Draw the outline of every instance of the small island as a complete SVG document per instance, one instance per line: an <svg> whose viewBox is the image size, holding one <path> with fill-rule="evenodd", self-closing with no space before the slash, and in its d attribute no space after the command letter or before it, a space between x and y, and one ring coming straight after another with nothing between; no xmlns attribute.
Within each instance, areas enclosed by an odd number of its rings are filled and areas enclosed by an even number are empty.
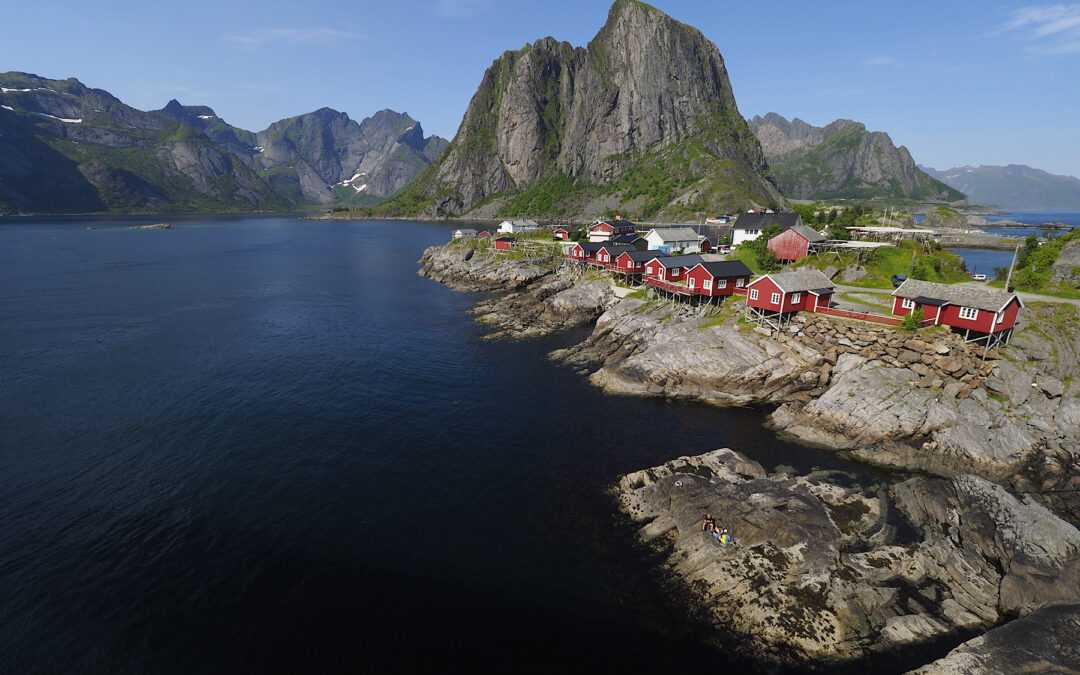
<svg viewBox="0 0 1080 675"><path fill-rule="evenodd" d="M176 229L173 225L165 223L159 223L155 224L132 226L128 229L139 230L161 230Z"/></svg>

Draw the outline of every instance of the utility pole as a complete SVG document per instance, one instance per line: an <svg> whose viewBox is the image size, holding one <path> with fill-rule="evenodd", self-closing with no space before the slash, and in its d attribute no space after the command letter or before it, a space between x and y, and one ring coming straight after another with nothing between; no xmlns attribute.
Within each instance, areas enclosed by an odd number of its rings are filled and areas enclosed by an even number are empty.
<svg viewBox="0 0 1080 675"><path fill-rule="evenodd" d="M1014 254L1011 262L1005 286L1005 290L1008 291L1014 266L1016 261L1019 247L1018 244L1014 250Z"/></svg>

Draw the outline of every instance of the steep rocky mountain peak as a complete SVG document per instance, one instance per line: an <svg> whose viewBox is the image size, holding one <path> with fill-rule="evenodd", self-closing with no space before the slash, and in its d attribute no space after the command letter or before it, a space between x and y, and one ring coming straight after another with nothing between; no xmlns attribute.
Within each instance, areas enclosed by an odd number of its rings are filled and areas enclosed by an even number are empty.
<svg viewBox="0 0 1080 675"><path fill-rule="evenodd" d="M422 201L424 214L460 215L494 195L526 193L547 181L559 181L563 192L606 186L626 181L627 189L618 191L628 211L665 209L676 203L704 208L779 203L780 195L766 176L768 169L761 149L737 109L724 62L717 48L698 31L641 2L618 0L611 6L606 23L584 49L547 36L518 50L505 52L486 70L464 116L459 132L438 164L428 171L402 204L413 210ZM634 201L634 175L648 172L664 175L666 183L645 205ZM572 206L565 201L545 199L546 208L565 214L569 208L588 211L588 204Z"/></svg>

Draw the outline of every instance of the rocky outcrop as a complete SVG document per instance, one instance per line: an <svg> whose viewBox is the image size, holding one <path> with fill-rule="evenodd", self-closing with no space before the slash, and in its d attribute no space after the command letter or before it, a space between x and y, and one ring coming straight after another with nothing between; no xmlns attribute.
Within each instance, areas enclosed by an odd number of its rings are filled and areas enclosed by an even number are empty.
<svg viewBox="0 0 1080 675"><path fill-rule="evenodd" d="M463 239L443 246L432 246L425 250L420 260L421 266L417 273L459 290L478 291L512 290L520 288L551 274L557 263L553 255L515 260L495 256L491 250L478 248L476 240Z"/></svg>
<svg viewBox="0 0 1080 675"><path fill-rule="evenodd" d="M749 123L762 145L776 176L781 191L789 198L806 199L861 198L886 197L952 202L965 199L963 194L926 174L918 168L906 148L894 146L890 137L882 132L868 132L862 123L841 119L821 128L811 126L796 118L791 123L777 113L770 113L763 118L755 116Z"/></svg>
<svg viewBox="0 0 1080 675"><path fill-rule="evenodd" d="M938 639L988 629L1000 621L1030 613L1052 603L1080 599L1080 533L1039 504L1019 500L998 486L967 474L949 480L916 478L870 493L832 483L827 475L797 476L767 473L760 465L726 448L696 457L682 457L656 467L625 475L616 490L622 510L641 525L642 538L670 549L669 565L701 598L718 624L749 637L756 657L790 663L853 660L874 651L897 652ZM713 513L736 541L727 547L700 530L704 513Z"/></svg>
<svg viewBox="0 0 1080 675"><path fill-rule="evenodd" d="M607 186L638 169L679 177L675 184L680 193L708 194L733 208L752 203L778 204L781 198L769 178L763 153L736 107L724 62L717 48L697 30L676 21L654 8L634 0L616 0L602 29L585 49L547 38L500 56L485 73L447 152L401 201L401 209L414 208L418 198L427 201L423 216L462 215L492 195L527 191L547 181L562 180L567 184ZM561 201L550 208L567 209L567 203Z"/></svg>
<svg viewBox="0 0 1080 675"><path fill-rule="evenodd" d="M919 675L997 675L1004 673L1080 673L1080 603L1065 603L1041 608L1023 618L1008 623L970 640L953 650L945 657L914 671Z"/></svg>
<svg viewBox="0 0 1080 675"><path fill-rule="evenodd" d="M1067 284L1080 289L1080 240L1074 240L1063 245L1057 258L1051 268L1051 283Z"/></svg>

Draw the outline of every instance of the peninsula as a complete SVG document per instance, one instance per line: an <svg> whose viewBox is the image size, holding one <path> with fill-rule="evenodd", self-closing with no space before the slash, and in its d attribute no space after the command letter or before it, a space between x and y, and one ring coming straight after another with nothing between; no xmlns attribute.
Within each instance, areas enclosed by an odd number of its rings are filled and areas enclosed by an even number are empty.
<svg viewBox="0 0 1080 675"><path fill-rule="evenodd" d="M551 360L575 367L608 393L706 401L715 405L761 405L764 422L784 437L832 449L915 477L889 485L853 486L837 476L769 471L736 449L705 452L626 475L613 490L622 510L641 525L641 539L668 552L670 569L711 609L717 624L747 636L754 658L786 664L847 663L913 647L933 652L975 637L958 652L995 662L979 635L998 626L1015 641L1049 623L1073 628L1043 640L1059 659L1069 636L1080 639L1080 605L1055 606L1063 602L1080 603L1080 471L1080 393L1075 384L1080 354L1080 313L1069 303L1027 303L1007 344L976 347L942 325L918 330L802 311L781 327L757 326L747 318L748 295L732 294L717 305L680 302L654 290L625 288L604 265L573 263L556 243L539 239L500 253L480 236L425 250L419 274L462 290L502 291L473 310L496 338L534 337L571 326L594 325L585 341L550 354ZM701 532L701 517L713 512L736 538L728 547ZM1035 628L1007 630L1017 620Z"/></svg>

